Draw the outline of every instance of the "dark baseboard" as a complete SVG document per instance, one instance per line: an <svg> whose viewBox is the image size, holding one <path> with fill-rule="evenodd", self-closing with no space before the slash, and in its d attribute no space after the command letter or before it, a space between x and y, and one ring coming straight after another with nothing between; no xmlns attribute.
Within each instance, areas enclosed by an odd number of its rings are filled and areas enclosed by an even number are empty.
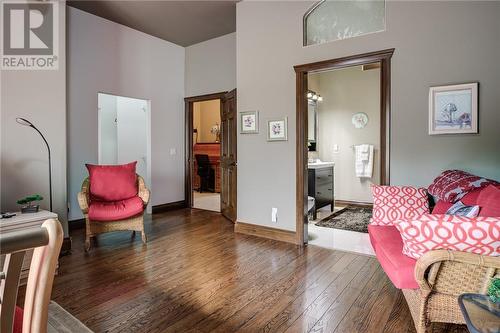
<svg viewBox="0 0 500 333"><path fill-rule="evenodd" d="M70 232L76 230L82 229L85 228L85 219L76 219L78 220L74 220L68 221L68 228Z"/></svg>
<svg viewBox="0 0 500 333"><path fill-rule="evenodd" d="M237 233L245 234L254 236L276 240L291 243L296 244L297 240L296 237L296 233L292 231L274 228L246 223L240 222L239 221L235 223L234 230Z"/></svg>
<svg viewBox="0 0 500 333"><path fill-rule="evenodd" d="M366 208L372 208L373 206L373 204L372 203L364 202L353 201L343 200L339 200L335 199L335 205L344 206L352 206Z"/></svg>
<svg viewBox="0 0 500 333"><path fill-rule="evenodd" d="M184 200L180 200L182 201L173 202L164 204L156 205L152 207L152 212L153 214L166 212L180 209L187 208L186 201Z"/></svg>

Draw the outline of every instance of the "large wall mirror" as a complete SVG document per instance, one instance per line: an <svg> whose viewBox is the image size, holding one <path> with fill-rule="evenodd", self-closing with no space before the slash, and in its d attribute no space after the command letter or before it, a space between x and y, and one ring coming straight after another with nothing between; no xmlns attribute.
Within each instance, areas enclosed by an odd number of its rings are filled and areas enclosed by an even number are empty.
<svg viewBox="0 0 500 333"><path fill-rule="evenodd" d="M317 149L317 112L316 108L317 106L315 101L308 101L308 147L309 151L316 151Z"/></svg>

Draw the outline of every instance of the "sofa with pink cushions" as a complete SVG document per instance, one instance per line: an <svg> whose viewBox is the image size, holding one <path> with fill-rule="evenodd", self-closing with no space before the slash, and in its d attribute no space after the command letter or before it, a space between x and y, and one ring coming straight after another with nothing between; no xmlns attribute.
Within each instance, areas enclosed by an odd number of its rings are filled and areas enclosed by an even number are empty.
<svg viewBox="0 0 500 333"><path fill-rule="evenodd" d="M473 219L444 215L454 203L438 199L430 215L426 189L416 189L408 187L374 186L374 208L373 219L382 223L371 223L368 228L371 243L380 264L395 287L402 290L410 309L418 333L423 333L428 331L432 322L440 322L461 324L465 323L458 305L457 299L460 294L469 292L485 294L491 278L500 274L500 259L497 255L500 250L500 184L493 181L489 184L483 184L477 188L469 188L463 193L452 188L440 193L441 198L450 199L444 194L457 193L460 201L466 205L480 205L479 217ZM481 231L473 229L481 226L489 229L488 235L481 245L469 246L465 240L461 243L461 239L444 243L420 242L410 239L413 234L417 241L420 236L413 232L414 225L409 222L401 223L393 220L408 220L408 215L410 220L422 220L413 222L424 226L423 233L428 229L427 239L432 233L431 228L433 224L438 233L446 233L438 223L448 224L455 227L462 222L466 231L474 236ZM393 209L383 210L376 206L394 205Z"/></svg>

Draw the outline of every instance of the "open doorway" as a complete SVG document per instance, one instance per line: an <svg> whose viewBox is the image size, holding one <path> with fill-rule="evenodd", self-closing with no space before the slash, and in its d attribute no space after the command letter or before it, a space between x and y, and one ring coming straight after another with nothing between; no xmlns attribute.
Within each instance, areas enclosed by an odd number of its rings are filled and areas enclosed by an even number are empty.
<svg viewBox="0 0 500 333"><path fill-rule="evenodd" d="M390 60L394 49L296 66L297 86L297 243L302 244L309 243L343 250L367 253L371 251L366 230L371 212L371 184L389 184L390 78Z"/></svg>
<svg viewBox="0 0 500 333"><path fill-rule="evenodd" d="M124 164L137 160L136 173L143 177L148 188L151 189L151 135L150 112L150 104L148 100L126 97L103 93L98 93L98 163L107 165ZM151 205L148 205L147 212L151 214Z"/></svg>
<svg viewBox="0 0 500 333"><path fill-rule="evenodd" d="M185 98L186 108L186 179L185 183L186 203L188 207L220 212L234 223L236 219L236 172L237 168L236 159L236 91L234 91Z"/></svg>
<svg viewBox="0 0 500 333"><path fill-rule="evenodd" d="M194 155L192 180L193 188L193 208L220 212L221 171L220 168L221 146L221 99L213 99L209 100L193 102L193 157Z"/></svg>

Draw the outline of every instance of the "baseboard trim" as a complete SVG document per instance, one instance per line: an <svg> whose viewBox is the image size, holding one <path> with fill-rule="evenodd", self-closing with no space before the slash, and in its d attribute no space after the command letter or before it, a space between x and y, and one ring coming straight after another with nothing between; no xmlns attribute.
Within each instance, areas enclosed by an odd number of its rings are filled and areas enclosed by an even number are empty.
<svg viewBox="0 0 500 333"><path fill-rule="evenodd" d="M296 233L292 231L279 229L270 227L252 224L241 222L236 222L234 228L235 233L239 233L249 235L281 241L296 244Z"/></svg>
<svg viewBox="0 0 500 333"><path fill-rule="evenodd" d="M161 213L175 210L182 209L187 207L185 199L180 201L178 201L164 204L156 205L152 207L152 212L153 214L157 213Z"/></svg>
<svg viewBox="0 0 500 333"><path fill-rule="evenodd" d="M335 205L349 206L353 206L367 208L372 208L374 204L367 202L352 201L346 200L339 200L335 199Z"/></svg>

